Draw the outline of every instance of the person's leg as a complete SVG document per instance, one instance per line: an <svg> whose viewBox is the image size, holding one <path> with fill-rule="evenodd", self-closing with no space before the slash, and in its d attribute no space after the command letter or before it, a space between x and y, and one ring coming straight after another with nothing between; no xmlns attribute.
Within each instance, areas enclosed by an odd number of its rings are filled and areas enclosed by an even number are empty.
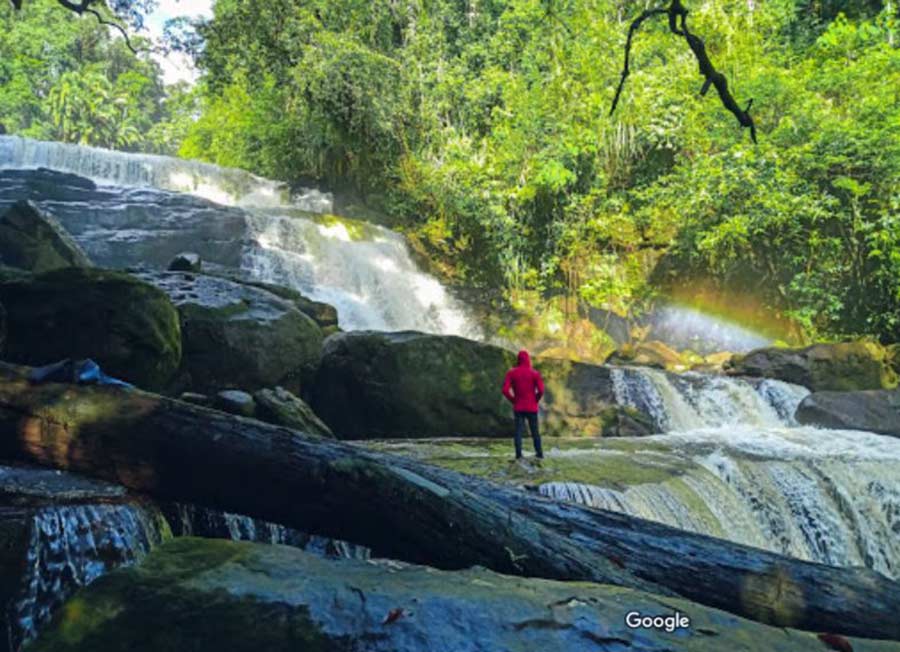
<svg viewBox="0 0 900 652"><path fill-rule="evenodd" d="M532 436L535 452L538 458L543 458L542 444L539 430L538 413L532 413L528 415L529 427Z"/></svg>
<svg viewBox="0 0 900 652"><path fill-rule="evenodd" d="M516 459L520 459L522 456L522 438L524 427L524 414L517 412L514 414L515 424L515 431L514 438Z"/></svg>

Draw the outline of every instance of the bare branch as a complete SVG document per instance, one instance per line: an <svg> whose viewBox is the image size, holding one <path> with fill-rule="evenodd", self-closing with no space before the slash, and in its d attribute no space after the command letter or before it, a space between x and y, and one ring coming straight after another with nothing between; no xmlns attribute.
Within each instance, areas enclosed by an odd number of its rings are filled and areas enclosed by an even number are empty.
<svg viewBox="0 0 900 652"><path fill-rule="evenodd" d="M102 25L114 28L120 32L128 49L137 56L138 52L133 46L130 41L129 36L124 27L117 23L105 20L96 10L90 9L85 9L85 12L94 15L99 23Z"/></svg>
<svg viewBox="0 0 900 652"><path fill-rule="evenodd" d="M625 82L630 72L630 57L633 35L644 21L655 15L667 14L670 33L684 37L698 62L699 71L705 78L700 94L704 97L711 86L715 88L724 107L735 116L742 128L749 128L752 141L757 142L755 124L749 112L752 102L752 98L742 110L728 88L726 77L715 68L709 58L703 40L690 32L687 26L687 10L680 0L671 0L669 7L646 10L631 24L625 47L625 60L622 73L610 111L610 116L615 111Z"/></svg>
<svg viewBox="0 0 900 652"><path fill-rule="evenodd" d="M666 9L659 8L644 11L630 26L626 42L624 64L620 79L610 111L610 116L614 113L626 80L630 72L630 53L634 34L644 21L656 15L667 13Z"/></svg>
<svg viewBox="0 0 900 652"><path fill-rule="evenodd" d="M126 45L132 53L138 54L138 52L133 46L126 30L121 24L105 19L100 12L90 6L98 3L106 5L98 0L82 0L78 3L71 0L56 0L62 7L79 15L87 13L93 15L99 24L116 29L122 36ZM22 0L10 0L12 7L16 10L20 10L22 6Z"/></svg>

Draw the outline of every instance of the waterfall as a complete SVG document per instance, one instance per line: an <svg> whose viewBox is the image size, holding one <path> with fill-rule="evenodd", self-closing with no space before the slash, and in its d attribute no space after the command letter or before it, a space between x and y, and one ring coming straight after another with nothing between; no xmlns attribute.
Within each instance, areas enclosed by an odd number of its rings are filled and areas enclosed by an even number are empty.
<svg viewBox="0 0 900 652"><path fill-rule="evenodd" d="M327 557L359 559L370 559L371 551L364 546L308 534L260 519L186 504L177 503L164 508L165 512L176 536L196 536L292 546Z"/></svg>
<svg viewBox="0 0 900 652"><path fill-rule="evenodd" d="M549 482L540 487L541 493L554 498L621 512L798 558L838 566L864 566L896 579L900 573L900 440L870 433L799 427L793 417L798 405L809 392L804 388L773 380L742 379L694 373L676 375L652 369L622 367L612 371L616 400L651 414L663 434L641 439L649 446L658 444L686 463L683 471L667 479L623 487L569 482ZM631 454L648 460L651 456L639 450Z"/></svg>
<svg viewBox="0 0 900 652"><path fill-rule="evenodd" d="M838 566L865 566L893 578L900 578L900 441L863 432L818 430L813 428L743 428L692 431L648 438L666 443L694 463L685 473L668 480L619 488L568 482L552 482L541 485L540 492L553 498L626 513L690 531L725 539L806 560Z"/></svg>
<svg viewBox="0 0 900 652"><path fill-rule="evenodd" d="M244 171L193 161L164 156L130 153L85 146L33 140L15 136L0 136L0 168L17 169L46 168L75 174L103 183L119 186L141 186L192 194L223 205L260 206L274 206L290 203L289 192L284 184L259 177ZM309 189L300 198L300 204L318 210L331 210L331 196Z"/></svg>
<svg viewBox="0 0 900 652"><path fill-rule="evenodd" d="M342 328L346 329L399 330L414 330L479 338L480 334L463 309L437 279L421 271L412 258L403 236L385 228L359 221L330 217L319 217L283 210L276 212L256 213L249 218L250 245L246 249L242 264L243 270L255 279L292 287L317 300L329 303L337 308Z"/></svg>
<svg viewBox="0 0 900 652"><path fill-rule="evenodd" d="M402 235L380 226L333 216L333 196L309 187L290 196L283 183L257 177L244 171L170 157L134 154L67 144L36 141L13 136L0 136L0 171L43 168L80 175L105 185L95 188L75 184L72 178L41 179L33 184L20 178L0 193L0 206L18 199L31 199L56 216L97 265L115 267L164 266L180 251L195 250L211 265L240 270L254 279L293 287L311 298L336 306L343 329L408 330L482 338L462 306L437 279L418 268Z"/></svg>
<svg viewBox="0 0 900 652"><path fill-rule="evenodd" d="M169 534L164 520L155 508L131 504L97 504L41 508L33 517L23 585L18 598L10 608L10 650L19 650L23 644L32 639L51 616L77 589L90 583L112 569L138 561Z"/></svg>
<svg viewBox="0 0 900 652"><path fill-rule="evenodd" d="M633 407L651 416L660 430L664 432L741 425L777 426L782 425L795 425L794 414L799 404L810 392L804 388L779 381L736 378L691 372L677 375L650 368L618 367L611 372L617 403Z"/></svg>

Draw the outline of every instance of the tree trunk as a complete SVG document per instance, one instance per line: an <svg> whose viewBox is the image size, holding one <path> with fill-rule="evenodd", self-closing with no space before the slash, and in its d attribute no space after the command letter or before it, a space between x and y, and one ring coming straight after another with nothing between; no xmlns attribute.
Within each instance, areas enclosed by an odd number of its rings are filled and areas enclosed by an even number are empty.
<svg viewBox="0 0 900 652"><path fill-rule="evenodd" d="M95 476L164 499L177 500L254 516L320 535L343 539L371 547L376 554L450 570L479 565L512 575L609 583L682 597L769 624L900 641L900 585L874 572L836 568L793 560L778 555L619 514L556 502L521 491L401 458L214 411L134 390L52 384L33 386L27 382L24 369L4 365L0 367L0 457L20 459Z"/></svg>

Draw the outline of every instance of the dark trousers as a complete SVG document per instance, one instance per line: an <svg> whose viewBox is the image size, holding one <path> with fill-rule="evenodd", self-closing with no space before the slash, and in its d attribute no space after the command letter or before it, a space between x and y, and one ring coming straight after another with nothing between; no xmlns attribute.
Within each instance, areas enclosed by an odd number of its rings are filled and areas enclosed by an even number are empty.
<svg viewBox="0 0 900 652"><path fill-rule="evenodd" d="M516 411L514 414L515 418L515 451L517 459L522 457L522 438L526 419L528 423L537 457L542 458L543 455L540 436L539 432L538 417L537 413L523 412Z"/></svg>

